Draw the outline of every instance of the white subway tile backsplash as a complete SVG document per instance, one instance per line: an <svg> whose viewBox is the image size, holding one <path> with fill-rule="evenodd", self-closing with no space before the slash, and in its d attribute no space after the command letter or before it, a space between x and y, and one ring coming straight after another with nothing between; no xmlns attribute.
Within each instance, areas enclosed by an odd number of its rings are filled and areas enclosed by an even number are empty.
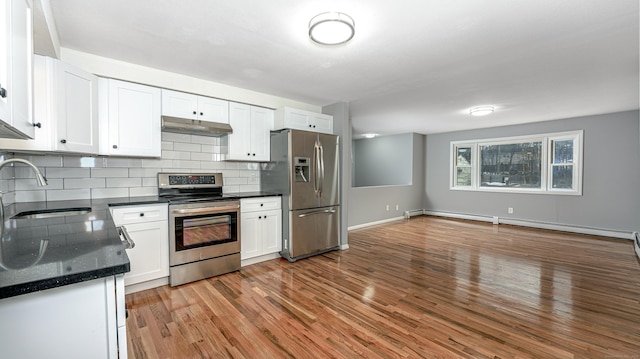
<svg viewBox="0 0 640 359"><path fill-rule="evenodd" d="M109 168L119 167L134 168L143 166L142 165L142 159L118 158L106 158L106 163L105 167L111 167Z"/></svg>
<svg viewBox="0 0 640 359"><path fill-rule="evenodd" d="M162 132L161 140L163 141L176 142L181 142L190 143L191 141L191 135L174 133Z"/></svg>
<svg viewBox="0 0 640 359"><path fill-rule="evenodd" d="M231 162L225 161L226 146L221 146L221 138L179 134L162 133L162 157L158 159L129 158L125 157L87 157L68 155L42 155L20 154L14 156L28 159L35 163L48 178L50 186L44 187L37 187L33 171L29 168L21 165L6 168L0 174L0 190L6 193L4 198L10 201L27 202L50 200L60 200L157 195L157 172L195 173L204 172L222 172L224 177L223 192L235 192L258 191L260 187L260 164L249 162ZM0 153L0 160L4 159L5 154Z"/></svg>
<svg viewBox="0 0 640 359"><path fill-rule="evenodd" d="M63 156L63 166L66 167L94 168L98 168L105 167L105 162L106 158L87 157L67 156Z"/></svg>
<svg viewBox="0 0 640 359"><path fill-rule="evenodd" d="M161 168L130 168L129 171L129 177L157 177L157 172L162 172Z"/></svg>
<svg viewBox="0 0 640 359"><path fill-rule="evenodd" d="M129 188L95 188L91 190L91 198L107 198L128 197L129 195Z"/></svg>
<svg viewBox="0 0 640 359"><path fill-rule="evenodd" d="M17 191L13 192L14 194L14 202L35 202L46 201L47 199L46 195L48 191L42 190L35 190L33 191ZM5 204L9 202L5 198Z"/></svg>
<svg viewBox="0 0 640 359"><path fill-rule="evenodd" d="M129 169L127 168L92 168L91 171L91 177L128 177L129 175Z"/></svg>
<svg viewBox="0 0 640 359"><path fill-rule="evenodd" d="M157 187L139 187L137 188L130 188L129 191L129 196L133 197L142 196L154 196L158 194Z"/></svg>
<svg viewBox="0 0 640 359"><path fill-rule="evenodd" d="M107 188L130 187L141 187L142 185L142 179L140 178L107 178L106 186Z"/></svg>
<svg viewBox="0 0 640 359"><path fill-rule="evenodd" d="M49 201L70 200L91 199L91 189L72 189L68 190L46 190L46 200Z"/></svg>
<svg viewBox="0 0 640 359"><path fill-rule="evenodd" d="M83 179L75 178L64 178L64 189L82 189L101 188L105 188L105 178L81 178Z"/></svg>
<svg viewBox="0 0 640 359"><path fill-rule="evenodd" d="M163 159L182 160L190 160L191 158L191 154L190 152L170 151L162 151L162 157Z"/></svg>
<svg viewBox="0 0 640 359"><path fill-rule="evenodd" d="M201 152L201 146L202 145L198 144L175 142L174 145L174 151L193 152Z"/></svg>
<svg viewBox="0 0 640 359"><path fill-rule="evenodd" d="M47 179L60 178L86 178L90 177L90 168L82 168L62 167L64 168L47 167L45 175Z"/></svg>

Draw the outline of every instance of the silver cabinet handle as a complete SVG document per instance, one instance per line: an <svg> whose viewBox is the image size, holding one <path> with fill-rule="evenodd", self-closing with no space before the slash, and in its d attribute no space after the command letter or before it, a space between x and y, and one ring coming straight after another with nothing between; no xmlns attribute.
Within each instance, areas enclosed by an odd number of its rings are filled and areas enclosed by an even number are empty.
<svg viewBox="0 0 640 359"><path fill-rule="evenodd" d="M125 226L121 226L117 228L119 235L123 236L125 240L123 242L125 249L131 249L135 247L135 243L130 236L126 230Z"/></svg>
<svg viewBox="0 0 640 359"><path fill-rule="evenodd" d="M239 205L234 205L230 206L210 207L205 208L189 209L176 209L172 210L172 213L183 214L190 214L215 213L232 210L237 210L239 207Z"/></svg>
<svg viewBox="0 0 640 359"><path fill-rule="evenodd" d="M311 215L327 213L325 214L331 214L336 213L336 210L332 209L328 209L330 210L322 210L310 212L303 213L298 215L299 218L305 217Z"/></svg>

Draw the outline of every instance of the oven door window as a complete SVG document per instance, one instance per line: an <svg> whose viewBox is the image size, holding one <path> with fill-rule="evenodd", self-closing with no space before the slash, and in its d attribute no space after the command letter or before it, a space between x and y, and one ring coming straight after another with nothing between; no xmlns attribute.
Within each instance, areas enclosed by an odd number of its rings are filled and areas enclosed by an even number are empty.
<svg viewBox="0 0 640 359"><path fill-rule="evenodd" d="M211 214L183 217L176 218L176 247L177 251L200 247L224 243L237 241L237 213L224 213L222 214Z"/></svg>

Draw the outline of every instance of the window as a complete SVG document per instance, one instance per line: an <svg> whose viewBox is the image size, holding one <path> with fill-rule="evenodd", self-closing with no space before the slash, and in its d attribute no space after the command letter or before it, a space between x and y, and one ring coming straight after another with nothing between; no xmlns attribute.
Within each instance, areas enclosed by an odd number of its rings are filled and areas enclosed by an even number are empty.
<svg viewBox="0 0 640 359"><path fill-rule="evenodd" d="M581 187L582 139L583 131L568 132L552 134L454 142L451 143L452 158L451 189L505 192L550 193L581 195Z"/></svg>

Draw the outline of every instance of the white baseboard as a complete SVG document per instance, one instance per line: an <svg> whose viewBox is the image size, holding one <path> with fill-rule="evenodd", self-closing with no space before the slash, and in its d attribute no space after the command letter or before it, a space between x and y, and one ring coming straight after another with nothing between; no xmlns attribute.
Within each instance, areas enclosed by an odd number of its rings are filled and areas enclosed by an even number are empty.
<svg viewBox="0 0 640 359"><path fill-rule="evenodd" d="M349 249L349 245L348 244L349 243L340 245L340 250L345 250Z"/></svg>
<svg viewBox="0 0 640 359"><path fill-rule="evenodd" d="M400 220L404 220L404 217L393 217L395 218L391 218L368 223L351 226L346 229L350 230L353 230L367 227L386 223Z"/></svg>
<svg viewBox="0 0 640 359"><path fill-rule="evenodd" d="M262 262L265 261L278 258L281 258L280 254L276 252L277 253L273 253L260 256L246 259L241 261L241 267Z"/></svg>
<svg viewBox="0 0 640 359"><path fill-rule="evenodd" d="M163 277L158 279L148 281L125 286L125 294L129 294L141 291L158 287L169 284L169 277Z"/></svg>
<svg viewBox="0 0 640 359"><path fill-rule="evenodd" d="M488 222L492 223L505 224L527 227L552 230L583 234L609 237L625 239L635 239L634 234L630 232L619 231L603 229L575 226L534 221L518 219L491 217L487 216L471 215L456 213L424 210L424 214L428 215L452 218L472 220Z"/></svg>

